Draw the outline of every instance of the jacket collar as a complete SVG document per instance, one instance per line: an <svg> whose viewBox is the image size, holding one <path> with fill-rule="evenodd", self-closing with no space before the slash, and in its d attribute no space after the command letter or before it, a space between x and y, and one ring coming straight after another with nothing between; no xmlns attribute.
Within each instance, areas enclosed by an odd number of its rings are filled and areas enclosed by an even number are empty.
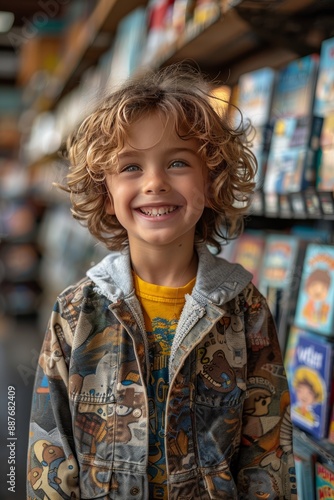
<svg viewBox="0 0 334 500"><path fill-rule="evenodd" d="M252 280L252 275L239 264L231 264L222 258L212 255L205 244L197 244L196 249L198 254L199 262L196 283L192 295L196 301L203 305L209 302L219 306L235 297ZM87 275L95 284L98 292L104 295L113 303L121 301L134 293L134 289L131 272L131 267L129 251L127 250L121 253L112 253L103 259L100 263L88 270Z"/></svg>

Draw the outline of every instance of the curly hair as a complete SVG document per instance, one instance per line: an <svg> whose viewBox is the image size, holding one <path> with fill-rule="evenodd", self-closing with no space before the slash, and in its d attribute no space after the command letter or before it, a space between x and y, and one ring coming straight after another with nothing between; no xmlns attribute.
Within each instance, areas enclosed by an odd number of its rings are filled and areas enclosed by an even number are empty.
<svg viewBox="0 0 334 500"><path fill-rule="evenodd" d="M106 175L117 172L118 154L124 145L130 126L138 120L154 112L159 112L174 120L176 133L183 139L196 138L199 144L198 153L208 170L207 203L202 215L196 226L195 240L205 242L220 252L222 242L238 236L243 230L243 217L249 206L255 185L254 181L257 165L255 157L250 149L249 133L251 129L250 123L243 123L242 116L238 127L230 124L226 110L221 106L219 112L211 92L215 86L196 69L189 65L177 64L158 71L148 71L134 78L129 79L104 100L82 123L67 141L67 156L69 160L69 171L66 177L66 185L58 186L70 193L72 215L87 227L93 236L104 243L111 250L121 250L128 242L127 232L114 215L107 214L106 207L108 193L106 182Z"/></svg>

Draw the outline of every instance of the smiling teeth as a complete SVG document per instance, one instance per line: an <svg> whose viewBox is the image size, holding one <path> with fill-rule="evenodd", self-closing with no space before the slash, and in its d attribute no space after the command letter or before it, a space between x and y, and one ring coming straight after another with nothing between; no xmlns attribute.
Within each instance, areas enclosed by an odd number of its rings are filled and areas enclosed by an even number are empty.
<svg viewBox="0 0 334 500"><path fill-rule="evenodd" d="M170 213L176 210L177 207L173 206L175 207L170 207L150 208L144 208L140 209L143 214L151 216L156 217L157 217Z"/></svg>

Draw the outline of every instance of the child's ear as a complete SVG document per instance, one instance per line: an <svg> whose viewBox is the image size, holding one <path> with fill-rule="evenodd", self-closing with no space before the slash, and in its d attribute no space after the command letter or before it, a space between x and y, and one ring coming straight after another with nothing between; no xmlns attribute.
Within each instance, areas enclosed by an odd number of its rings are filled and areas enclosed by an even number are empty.
<svg viewBox="0 0 334 500"><path fill-rule="evenodd" d="M110 193L108 193L105 203L105 210L107 214L111 215L115 215L114 205L113 202L112 197Z"/></svg>

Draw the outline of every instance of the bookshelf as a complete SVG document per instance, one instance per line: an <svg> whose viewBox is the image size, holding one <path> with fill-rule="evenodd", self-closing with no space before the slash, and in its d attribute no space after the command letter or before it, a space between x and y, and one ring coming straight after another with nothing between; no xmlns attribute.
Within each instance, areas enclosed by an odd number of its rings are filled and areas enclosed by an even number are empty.
<svg viewBox="0 0 334 500"><path fill-rule="evenodd" d="M77 85L84 70L90 65L95 64L110 42L121 19L134 9L146 5L148 0L127 0L126 2L121 0L99 0L91 15L82 24L79 29L75 29L75 34L71 33L73 27L69 27L67 37L72 43L68 43L63 51L62 57L54 71L47 92L39 96L32 106L38 110L44 110L53 109L60 98L64 95L72 88Z"/></svg>
<svg viewBox="0 0 334 500"><path fill-rule="evenodd" d="M179 36L177 40L167 47L151 65L159 67L186 59L194 60L204 71L216 74L218 70L220 74L231 86L236 82L241 74L268 65L277 68L294 59L299 55L319 49L323 33L314 33L312 42L308 42L308 32L303 32L303 47L298 46L299 52L293 47L297 39L289 33L289 45L284 34L284 25L290 20L294 22L295 30L299 33L304 30L303 16L308 17L323 12L315 0L294 0L255 2L239 0L220 0L220 15L211 22L205 23L201 26L192 26ZM54 108L61 97L76 86L87 67L95 65L110 43L120 21L130 12L137 8L148 5L148 0L99 0L91 14L72 35L70 26L67 35L68 40L60 61L52 75L46 91L39 95L33 104L34 108L40 111ZM259 26L256 22L259 17L268 19L276 18L275 30L269 41L263 21Z"/></svg>

